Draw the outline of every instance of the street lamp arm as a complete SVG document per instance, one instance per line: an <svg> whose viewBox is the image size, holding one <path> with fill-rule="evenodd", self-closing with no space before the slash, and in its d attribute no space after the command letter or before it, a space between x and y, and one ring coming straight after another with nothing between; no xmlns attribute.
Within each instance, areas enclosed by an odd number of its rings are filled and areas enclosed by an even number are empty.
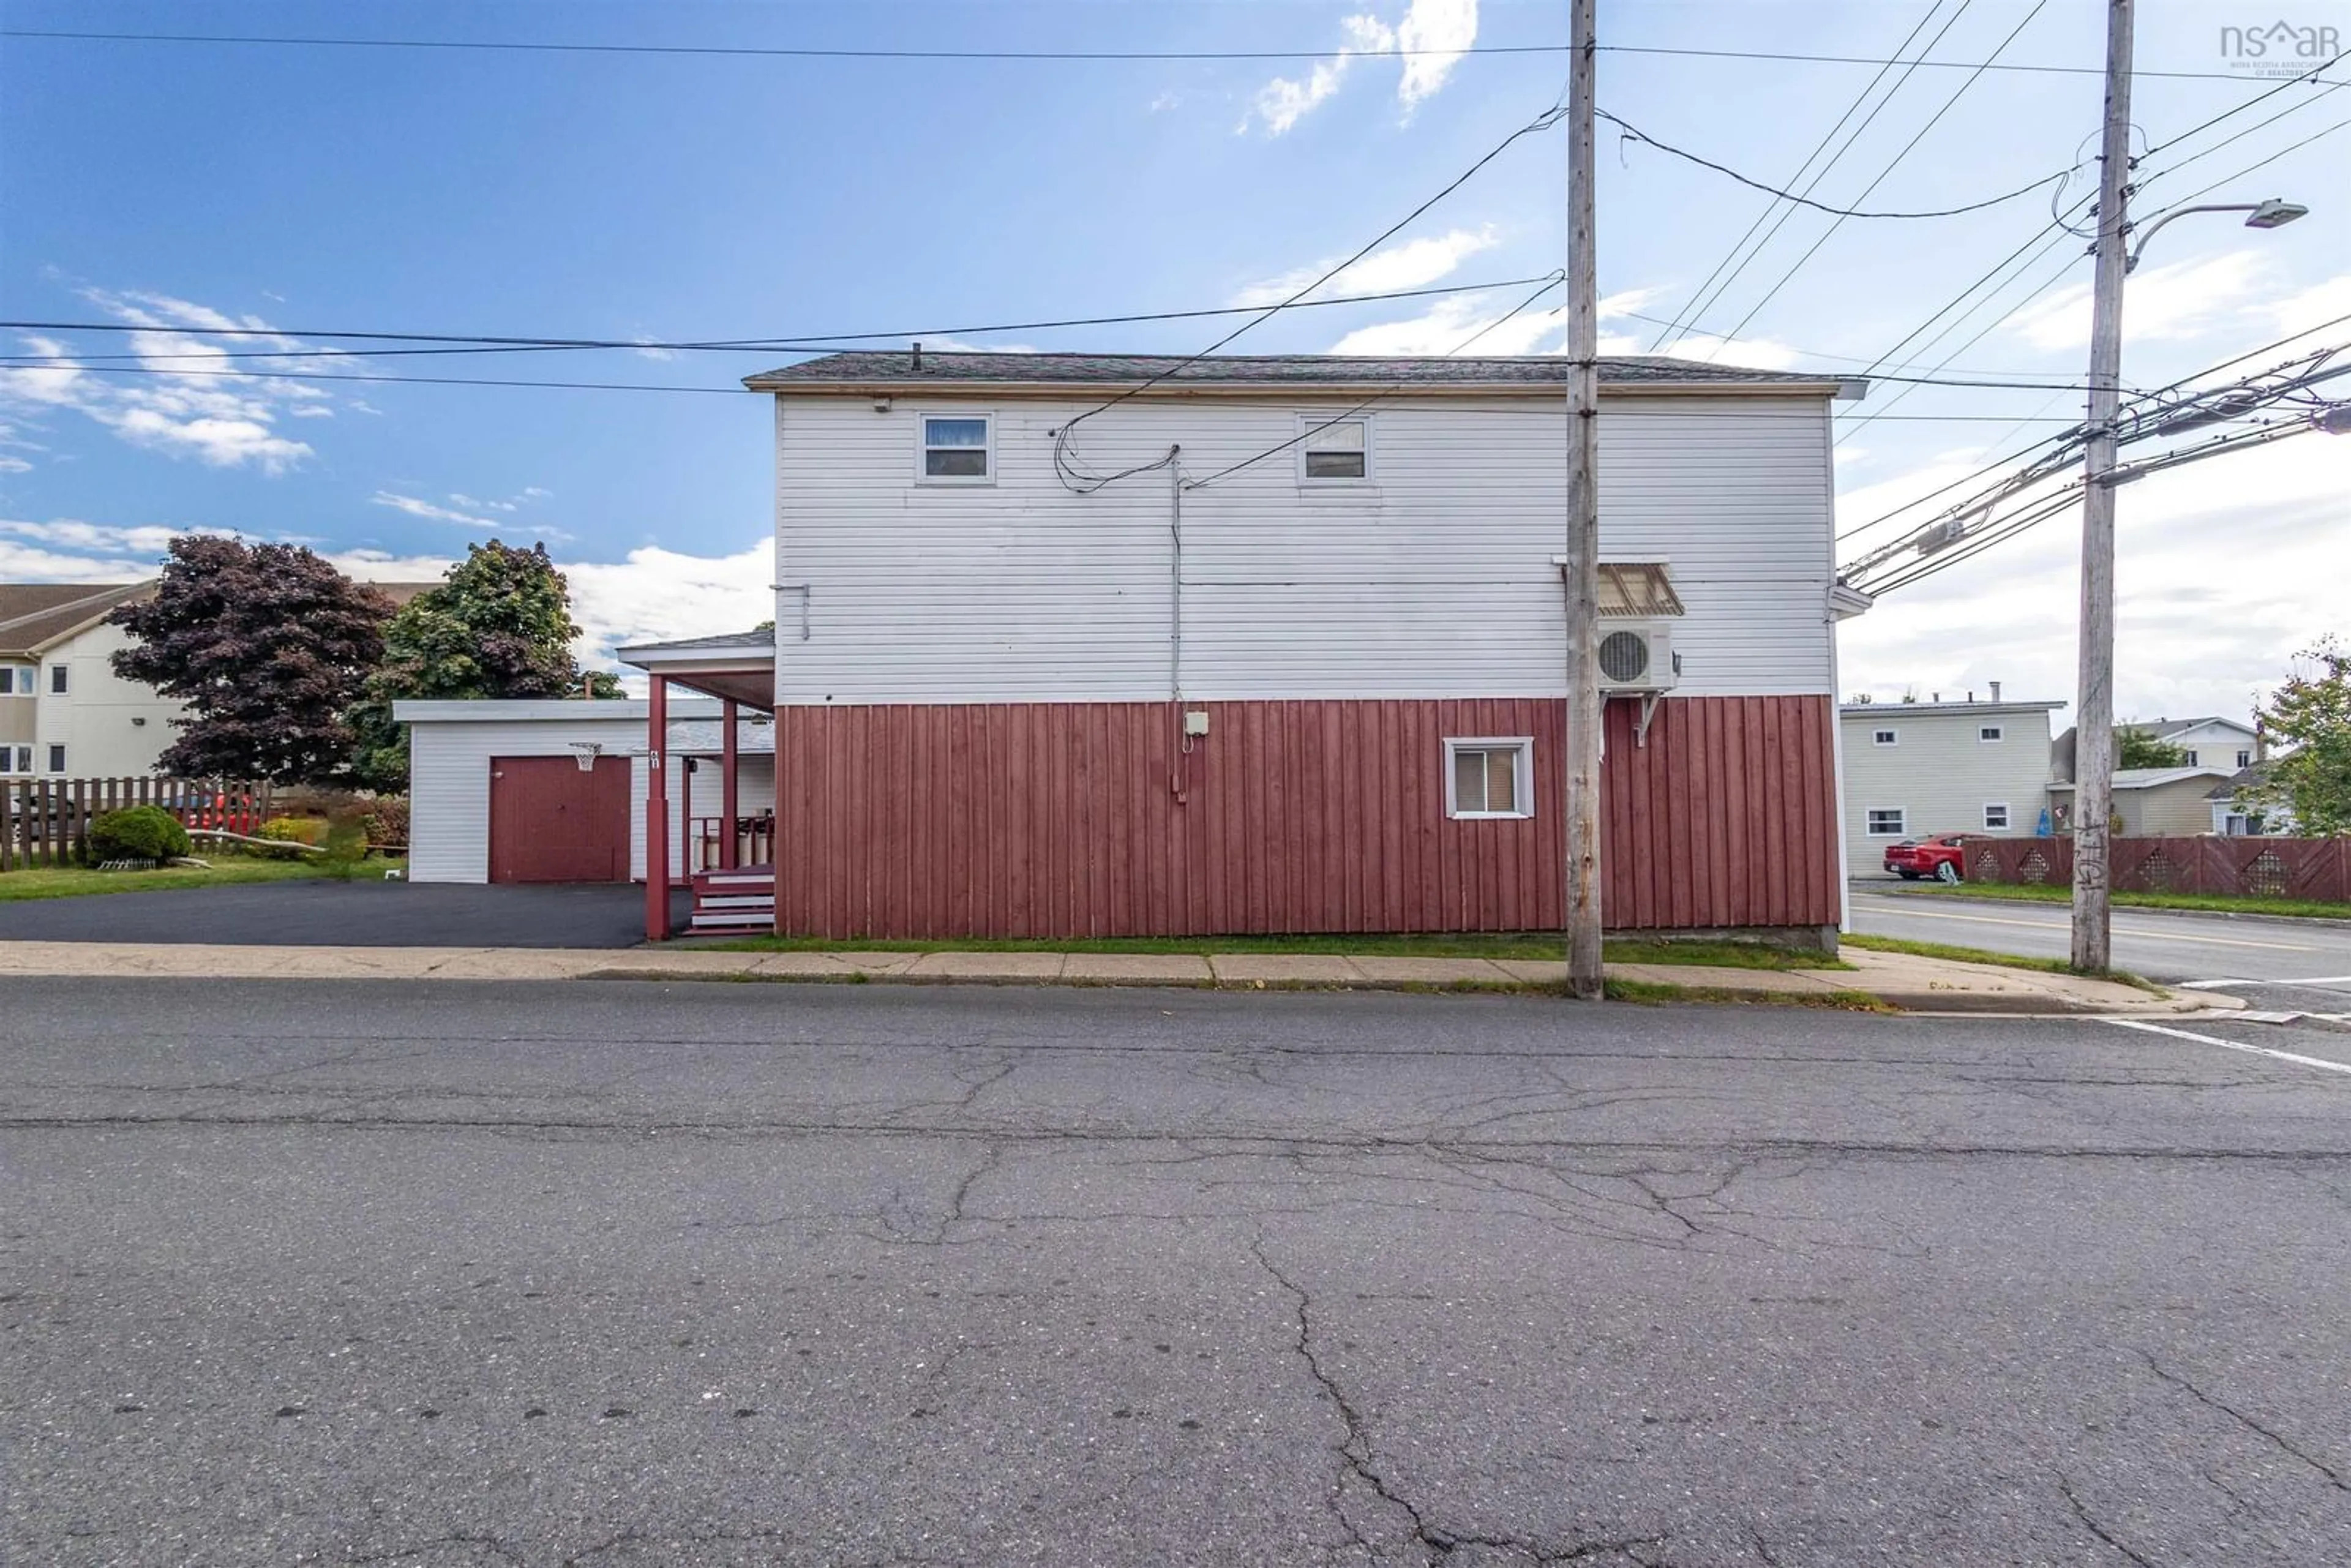
<svg viewBox="0 0 2351 1568"><path fill-rule="evenodd" d="M2130 249L2126 263L2126 272L2135 269L2149 241L2163 226L2180 217L2200 213L2240 212L2251 214L2246 226L2263 228L2278 227L2305 214L2307 208L2274 198L2254 203L2195 204L2175 208L2162 214L2138 232L2136 245Z"/></svg>

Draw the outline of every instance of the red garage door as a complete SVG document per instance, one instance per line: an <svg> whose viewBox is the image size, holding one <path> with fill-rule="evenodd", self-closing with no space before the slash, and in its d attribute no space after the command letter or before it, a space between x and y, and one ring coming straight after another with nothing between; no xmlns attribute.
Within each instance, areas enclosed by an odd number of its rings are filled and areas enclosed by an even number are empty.
<svg viewBox="0 0 2351 1568"><path fill-rule="evenodd" d="M592 771L582 771L571 757L492 758L489 812L489 880L493 883L615 883L630 881L631 765L625 758L597 758Z"/></svg>

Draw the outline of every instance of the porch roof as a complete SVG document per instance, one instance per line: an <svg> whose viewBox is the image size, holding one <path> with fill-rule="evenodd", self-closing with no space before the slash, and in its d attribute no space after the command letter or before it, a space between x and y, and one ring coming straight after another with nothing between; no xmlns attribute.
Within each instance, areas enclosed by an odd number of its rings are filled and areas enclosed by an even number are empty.
<svg viewBox="0 0 2351 1568"><path fill-rule="evenodd" d="M764 711L772 711L775 700L775 637L772 624L746 631L660 643L637 644L614 650L619 659L691 690L734 701Z"/></svg>

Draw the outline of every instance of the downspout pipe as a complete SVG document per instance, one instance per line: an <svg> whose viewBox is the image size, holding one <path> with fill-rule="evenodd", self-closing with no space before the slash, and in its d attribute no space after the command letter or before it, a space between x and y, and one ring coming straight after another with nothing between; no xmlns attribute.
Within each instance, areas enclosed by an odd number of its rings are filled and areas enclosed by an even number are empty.
<svg viewBox="0 0 2351 1568"><path fill-rule="evenodd" d="M1169 633L1171 746L1170 792L1179 805L1186 801L1183 758L1190 747L1183 731L1183 523L1182 498L1185 486L1179 465L1180 444L1171 446L1166 464L1170 476L1170 630Z"/></svg>

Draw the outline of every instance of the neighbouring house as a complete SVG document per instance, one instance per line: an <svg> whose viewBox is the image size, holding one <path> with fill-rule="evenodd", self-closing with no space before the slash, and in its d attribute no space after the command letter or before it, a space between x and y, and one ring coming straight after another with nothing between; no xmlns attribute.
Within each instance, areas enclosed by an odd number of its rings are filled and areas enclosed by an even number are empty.
<svg viewBox="0 0 2351 1568"><path fill-rule="evenodd" d="M774 396L777 559L773 627L619 651L651 677L629 797L578 770L559 787L600 814L607 841L653 845L648 933L668 933L667 883L695 882L697 921L834 936L1013 936L1556 928L1564 921L1565 364L1560 360L931 353L830 354L748 380ZM1843 912L1833 622L1869 603L1834 580L1830 401L1860 390L1833 378L1631 357L1603 361L1600 423L1606 920L1614 929L1778 931L1831 942ZM419 876L496 877L496 853L436 854L483 836L497 756L561 756L575 718L487 708L490 740L471 742L459 822L420 784L412 827ZM719 831L708 871L679 859L678 821L706 812L707 746L680 780L679 694L719 697L722 737L749 712L771 716L772 787L737 755L716 759L741 812L773 800L775 861L758 860L748 833ZM407 708L421 780L451 719Z"/></svg>
<svg viewBox="0 0 2351 1568"><path fill-rule="evenodd" d="M2126 729L2179 748L2184 755L2179 766L2210 768L2231 774L2262 760L2264 747L2261 735L2252 726L2224 717L2208 716L2179 720L2137 721L2116 726L2117 737ZM2068 727L2053 746L2053 778L2068 782L2076 778L2075 729Z"/></svg>
<svg viewBox="0 0 2351 1568"><path fill-rule="evenodd" d="M110 655L129 645L126 634L105 619L117 608L152 593L152 581L131 584L0 584L0 776L120 777L153 773L157 756L175 737L172 722L185 713L184 705L113 674Z"/></svg>
<svg viewBox="0 0 2351 1568"><path fill-rule="evenodd" d="M1958 831L2001 836L2030 836L2046 831L2050 785L2051 714L2066 705L2060 701L2002 701L1996 682L1987 701L1847 703L1841 715L1844 771L1845 865L1849 875L1880 875L1885 848L1906 838Z"/></svg>
<svg viewBox="0 0 2351 1568"><path fill-rule="evenodd" d="M2241 793L2262 782L2270 768L2267 762L2255 762L2215 786L2208 795L2211 811L2210 832L2224 836L2292 835L2295 819L2289 806L2282 802L2249 806Z"/></svg>
<svg viewBox="0 0 2351 1568"><path fill-rule="evenodd" d="M2119 820L2118 837L2183 837L2213 832L2211 796L2216 787L2230 779L2230 770L2206 767L2183 767L2116 770L2112 777L2113 812ZM2074 783L2062 779L2049 786L2060 831L2070 831Z"/></svg>
<svg viewBox="0 0 2351 1568"><path fill-rule="evenodd" d="M153 774L188 710L183 703L115 674L110 656L131 645L130 635L107 619L117 608L152 596L156 585L152 580L131 584L0 584L0 777L121 778ZM398 606L434 585L427 583L370 583Z"/></svg>

